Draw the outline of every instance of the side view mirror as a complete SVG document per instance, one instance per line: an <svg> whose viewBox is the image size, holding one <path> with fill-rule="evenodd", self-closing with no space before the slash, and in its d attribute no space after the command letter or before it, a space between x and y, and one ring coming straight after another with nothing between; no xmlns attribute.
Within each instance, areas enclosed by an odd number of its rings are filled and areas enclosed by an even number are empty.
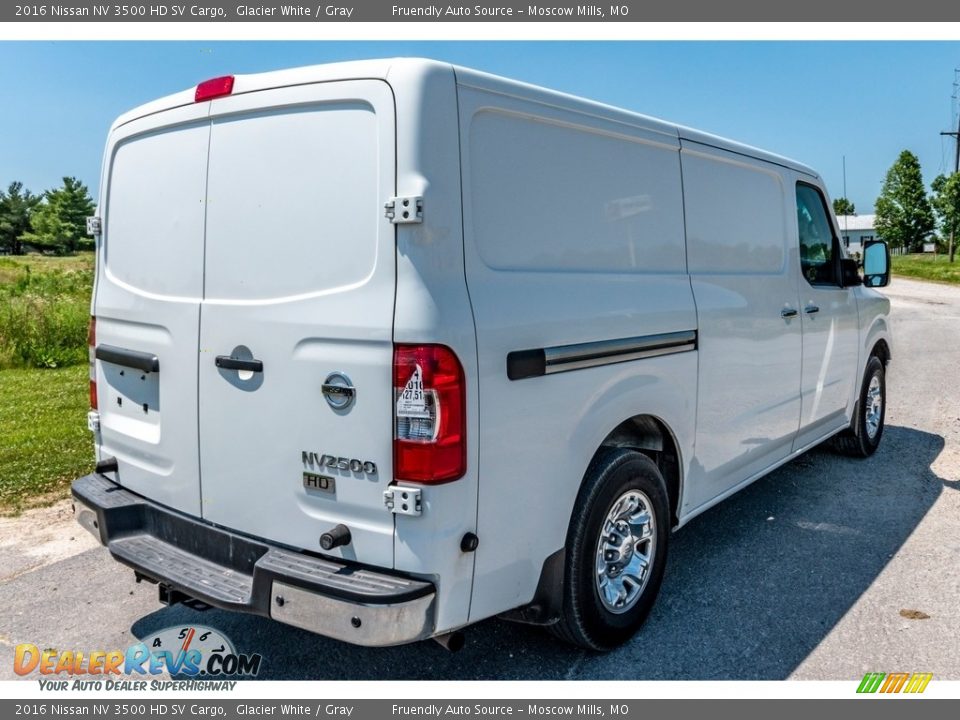
<svg viewBox="0 0 960 720"><path fill-rule="evenodd" d="M886 287L889 283L890 254L888 245L882 241L869 241L864 244L863 253L863 265L864 271L863 284L868 287Z"/></svg>

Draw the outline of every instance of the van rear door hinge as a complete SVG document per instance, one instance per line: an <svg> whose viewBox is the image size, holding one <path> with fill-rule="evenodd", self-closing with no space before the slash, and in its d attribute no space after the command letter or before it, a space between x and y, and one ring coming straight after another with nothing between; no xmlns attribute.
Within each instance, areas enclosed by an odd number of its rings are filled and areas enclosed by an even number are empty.
<svg viewBox="0 0 960 720"><path fill-rule="evenodd" d="M102 232L102 222L100 216L91 216L86 218L86 234L90 236L99 236Z"/></svg>
<svg viewBox="0 0 960 720"><path fill-rule="evenodd" d="M422 508L421 489L394 485L387 488L384 494L384 505L395 514L411 515L418 516L422 514Z"/></svg>
<svg viewBox="0 0 960 720"><path fill-rule="evenodd" d="M390 199L385 205L385 216L394 224L422 223L423 219L423 200L422 196L399 196Z"/></svg>

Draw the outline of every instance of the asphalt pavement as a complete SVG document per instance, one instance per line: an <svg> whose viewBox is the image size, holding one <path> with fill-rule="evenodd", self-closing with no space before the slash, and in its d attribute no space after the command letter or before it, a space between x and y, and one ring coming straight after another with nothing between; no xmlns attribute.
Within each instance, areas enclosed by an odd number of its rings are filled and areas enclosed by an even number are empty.
<svg viewBox="0 0 960 720"><path fill-rule="evenodd" d="M850 460L818 447L692 521L673 536L663 589L648 622L628 644L608 654L587 653L564 645L539 629L491 619L468 629L465 649L451 654L432 641L398 648L368 649L343 644L258 617L158 605L156 586L135 583L132 572L114 561L73 523L64 505L0 522L0 679L15 679L11 661L14 645L24 642L61 649L122 649L164 627L193 623L214 627L232 639L239 651L263 655L260 677L271 679L771 679L857 680L866 672L932 672L937 679L960 679L960 382L960 288L896 279L887 290L893 303L894 355L889 371L887 425L880 450L869 460Z"/></svg>

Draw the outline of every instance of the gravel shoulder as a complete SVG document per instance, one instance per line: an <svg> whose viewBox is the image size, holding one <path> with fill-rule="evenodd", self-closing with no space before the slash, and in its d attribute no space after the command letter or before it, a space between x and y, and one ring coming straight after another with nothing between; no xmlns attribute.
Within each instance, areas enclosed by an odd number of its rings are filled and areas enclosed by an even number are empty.
<svg viewBox="0 0 960 720"><path fill-rule="evenodd" d="M60 500L51 506L27 511L16 517L0 517L0 586L22 575L73 556L98 546L96 539L74 522L71 500Z"/></svg>

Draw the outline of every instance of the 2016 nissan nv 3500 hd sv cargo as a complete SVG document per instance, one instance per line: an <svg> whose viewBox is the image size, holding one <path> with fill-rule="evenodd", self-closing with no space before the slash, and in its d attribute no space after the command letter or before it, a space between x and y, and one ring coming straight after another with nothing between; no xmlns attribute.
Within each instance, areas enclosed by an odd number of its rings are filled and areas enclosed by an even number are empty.
<svg viewBox="0 0 960 720"><path fill-rule="evenodd" d="M89 220L98 250L90 339L90 426L95 436L97 470L72 485L78 520L140 577L159 583L162 597L250 612L356 644L389 645L445 636L494 614L548 626L569 642L604 650L626 640L644 620L660 587L671 530L809 448L831 438L841 450L861 458L875 451L884 429L884 370L892 355L887 300L872 288L887 284L888 251L882 243L866 246L864 276L845 254L821 177L796 162L677 125L440 62L401 59L336 64L212 80L131 111L115 121L107 141L97 216Z"/></svg>

